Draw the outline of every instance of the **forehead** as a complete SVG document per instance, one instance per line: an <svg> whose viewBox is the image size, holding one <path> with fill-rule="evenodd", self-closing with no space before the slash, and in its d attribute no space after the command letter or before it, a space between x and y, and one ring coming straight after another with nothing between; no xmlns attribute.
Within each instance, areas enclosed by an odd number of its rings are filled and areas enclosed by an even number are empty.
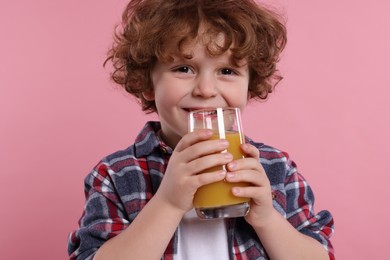
<svg viewBox="0 0 390 260"><path fill-rule="evenodd" d="M206 32L201 34L200 34L195 38L175 39L177 40L171 39L166 46L166 57L158 60L164 63L169 63L174 61L178 58L190 59L194 58L194 53L199 53L198 51L204 52L210 57L215 57L215 58L223 56L227 58L230 65L236 67L248 66L248 58L239 58L235 57L232 48L234 48L234 44L227 44L225 35L222 33L211 34Z"/></svg>
<svg viewBox="0 0 390 260"><path fill-rule="evenodd" d="M221 32L218 32L212 28L201 25L196 35L192 36L188 34L176 34L168 38L164 45L164 50L170 55L191 56L191 55L195 48L203 48L207 51L209 55L213 56L217 56L228 53L230 56L232 44L227 42L225 34Z"/></svg>

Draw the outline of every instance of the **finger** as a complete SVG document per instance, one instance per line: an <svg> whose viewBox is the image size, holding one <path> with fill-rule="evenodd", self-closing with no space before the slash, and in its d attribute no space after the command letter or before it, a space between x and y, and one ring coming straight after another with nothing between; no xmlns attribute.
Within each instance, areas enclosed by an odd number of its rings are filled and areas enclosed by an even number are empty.
<svg viewBox="0 0 390 260"><path fill-rule="evenodd" d="M197 158L189 162L187 166L189 171L196 174L199 173L214 171L218 169L222 169L222 165L225 165L233 160L233 155L229 153L214 153L209 155Z"/></svg>
<svg viewBox="0 0 390 260"><path fill-rule="evenodd" d="M180 156L184 161L189 162L197 158L202 157L209 154L215 153L219 153L225 151L229 145L228 141L224 139L216 139L210 140L211 135L212 131L205 129L203 130L197 130L196 132L190 133L184 136L180 141L176 147L173 153L182 153Z"/></svg>
<svg viewBox="0 0 390 260"><path fill-rule="evenodd" d="M207 155L218 153L220 153L226 150L229 145L228 141L224 139L217 139L215 140L208 140L199 142L193 145L188 149L186 149L183 153L193 160Z"/></svg>
<svg viewBox="0 0 390 260"><path fill-rule="evenodd" d="M242 151L246 154L246 157L259 158L259 150L254 146L248 143L244 143L246 144L242 144L241 147Z"/></svg>
<svg viewBox="0 0 390 260"><path fill-rule="evenodd" d="M226 176L226 171L220 170L218 171L216 171L199 174L194 176L195 182L198 188L205 185L220 181L224 180Z"/></svg>
<svg viewBox="0 0 390 260"><path fill-rule="evenodd" d="M181 152L182 151L196 143L197 143L203 140L209 140L213 133L213 131L209 129L201 129L187 134L183 136L181 140L178 143L175 149L175 151Z"/></svg>
<svg viewBox="0 0 390 260"><path fill-rule="evenodd" d="M270 186L270 183L268 177L264 174L260 172L252 170L243 170L245 171L227 172L226 179L226 181L233 183L243 182L248 183L252 186L261 187L266 187Z"/></svg>
<svg viewBox="0 0 390 260"><path fill-rule="evenodd" d="M245 170L243 169L251 170L264 171L264 170L258 159L248 157L246 158L235 160L231 162L227 165L227 170L232 171Z"/></svg>
<svg viewBox="0 0 390 260"><path fill-rule="evenodd" d="M232 188L232 192L235 196L239 197L252 198L267 198L267 201L271 201L272 199L272 194L271 189L270 189L267 187L262 188L249 186L247 187L234 187Z"/></svg>

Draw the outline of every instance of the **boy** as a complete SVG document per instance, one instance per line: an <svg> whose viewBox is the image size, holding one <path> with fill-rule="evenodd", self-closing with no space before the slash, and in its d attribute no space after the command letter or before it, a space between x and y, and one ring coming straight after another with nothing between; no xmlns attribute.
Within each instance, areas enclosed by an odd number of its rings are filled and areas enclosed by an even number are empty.
<svg viewBox="0 0 390 260"><path fill-rule="evenodd" d="M160 121L147 123L131 146L104 158L85 179L87 201L79 229L70 235L68 249L71 259L309 259L334 259L333 248L329 239L333 231L333 218L326 210L314 215L313 208L314 197L310 188L286 153L249 139L241 148L246 155L245 159L233 160L231 154L223 153L228 144L223 140L209 140L211 133L206 130L187 134L187 116L189 111L210 107L237 107L243 110L251 97L265 99L280 78L276 73L276 64L286 42L285 28L276 15L250 0L133 0L128 5L123 16L123 29L116 34L116 41L108 58L114 65L113 79L141 101L143 111L158 113ZM202 221L193 216L193 195L199 187L223 179L230 182L248 182L250 187L234 187L231 192L236 196L251 198L251 209L244 218ZM198 174L210 167L227 164L227 171Z"/></svg>

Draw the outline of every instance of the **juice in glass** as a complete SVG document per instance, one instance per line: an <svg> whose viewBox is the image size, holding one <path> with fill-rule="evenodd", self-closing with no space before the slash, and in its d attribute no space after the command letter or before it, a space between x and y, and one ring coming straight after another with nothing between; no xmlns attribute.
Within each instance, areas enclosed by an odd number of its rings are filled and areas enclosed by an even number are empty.
<svg viewBox="0 0 390 260"><path fill-rule="evenodd" d="M194 208L213 208L222 206L238 204L250 201L248 198L242 198L234 196L231 191L232 187L236 186L247 186L247 183L231 183L224 181L213 183L200 187L197 191L194 198ZM234 159L244 158L244 156L239 145L245 142L244 141L239 132L226 132L225 137L229 144L227 151L232 154ZM213 167L207 170L206 172L216 171L220 169L225 166L219 166L217 167ZM214 134L211 139L220 139L219 134Z"/></svg>
<svg viewBox="0 0 390 260"><path fill-rule="evenodd" d="M216 107L218 108L209 108L192 111L189 114L188 128L190 132L200 129L210 129L215 132L211 139L225 139L229 142L229 146L226 151L232 154L235 160L244 158L240 145L244 142L243 128L242 127L240 109L231 107L227 108ZM232 193L232 187L237 186L247 186L247 183L230 183L224 180L198 188L193 201L195 210L199 218L204 219L208 219L232 217L241 217L246 215L250 208L249 199L236 197ZM226 166L211 167L203 172L208 172L217 171L222 169Z"/></svg>

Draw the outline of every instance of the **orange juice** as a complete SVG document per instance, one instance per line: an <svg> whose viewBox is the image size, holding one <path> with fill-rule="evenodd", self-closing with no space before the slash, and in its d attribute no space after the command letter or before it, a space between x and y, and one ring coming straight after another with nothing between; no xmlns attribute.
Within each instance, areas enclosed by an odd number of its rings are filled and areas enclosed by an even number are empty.
<svg viewBox="0 0 390 260"><path fill-rule="evenodd" d="M232 187L236 186L247 186L247 183L231 183L224 181L213 183L200 187L197 191L194 197L194 208L203 208L216 207L237 204L250 201L248 198L240 198L233 195L231 191ZM229 143L228 152L232 154L234 159L244 158L244 156L239 145L245 141L241 140L239 132L226 132L226 139ZM222 165L217 167L213 167L207 170L207 172L216 171L222 168ZM218 134L214 134L211 139L218 139L220 138Z"/></svg>

